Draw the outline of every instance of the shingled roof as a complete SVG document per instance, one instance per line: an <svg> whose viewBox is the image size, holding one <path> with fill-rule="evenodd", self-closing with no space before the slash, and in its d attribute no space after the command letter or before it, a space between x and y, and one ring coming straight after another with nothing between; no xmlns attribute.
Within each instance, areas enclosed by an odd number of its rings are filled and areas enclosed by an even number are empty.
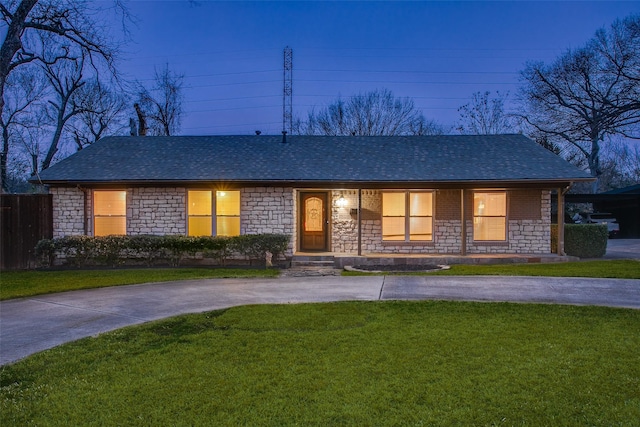
<svg viewBox="0 0 640 427"><path fill-rule="evenodd" d="M522 135L452 135L448 136L394 136L372 137L287 136L285 144L281 136L229 136L111 137L105 138L54 165L40 174L40 179L44 184L137 183L203 183L212 181L234 183L416 183L523 182L552 183L591 180L590 176Z"/></svg>

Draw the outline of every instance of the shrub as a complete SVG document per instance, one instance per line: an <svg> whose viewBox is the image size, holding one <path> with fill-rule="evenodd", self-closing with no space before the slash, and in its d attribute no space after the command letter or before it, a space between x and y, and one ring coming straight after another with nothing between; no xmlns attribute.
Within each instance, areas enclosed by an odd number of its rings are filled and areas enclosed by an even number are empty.
<svg viewBox="0 0 640 427"><path fill-rule="evenodd" d="M125 250L128 255L135 258L143 259L147 266L152 266L156 260L166 257L166 249L164 245L165 236L145 235L140 235L138 236L131 236L128 240Z"/></svg>
<svg viewBox="0 0 640 427"><path fill-rule="evenodd" d="M252 260L265 260L265 254L268 250L273 256L273 260L276 260L280 255L284 254L288 246L290 239L290 235L276 234L256 234L254 235L247 235L235 236L231 238L230 245L233 251L242 254L249 260L251 265Z"/></svg>
<svg viewBox="0 0 640 427"><path fill-rule="evenodd" d="M46 267L50 267L54 264L56 257L57 248L56 244L56 240L52 239L41 239L37 244L34 252L40 266Z"/></svg>
<svg viewBox="0 0 640 427"><path fill-rule="evenodd" d="M96 238L88 236L68 236L60 238L56 243L56 245L64 254L69 263L81 267L86 265L91 259L95 258L96 250Z"/></svg>
<svg viewBox="0 0 640 427"><path fill-rule="evenodd" d="M119 236L111 235L109 236L94 237L94 242L92 258L96 262L100 264L105 264L112 267L124 261L122 253L128 246L129 236Z"/></svg>
<svg viewBox="0 0 640 427"><path fill-rule="evenodd" d="M232 248L230 243L231 239L227 237L217 236L213 236L211 237L207 237L204 241L204 249L203 256L216 259L221 265L225 265L226 260L231 256L232 252Z"/></svg>
<svg viewBox="0 0 640 427"><path fill-rule="evenodd" d="M608 237L608 229L606 224L565 224L565 251L568 255L575 256L582 258L595 258L604 256L606 252Z"/></svg>
<svg viewBox="0 0 640 427"><path fill-rule="evenodd" d="M178 266L183 259L188 256L194 257L199 253L206 257L215 258L222 264L234 254L243 255L251 262L255 260L264 260L266 251L272 252L274 260L285 253L291 236L276 234L259 234L228 237L206 236L197 237L172 235L164 236L143 235L139 236L105 236L101 237L75 236L41 240L34 249L43 266L52 266L57 255L62 253L71 265L83 266L92 263L114 266L129 258L143 259L147 265L153 265L158 259L167 258L172 266Z"/></svg>

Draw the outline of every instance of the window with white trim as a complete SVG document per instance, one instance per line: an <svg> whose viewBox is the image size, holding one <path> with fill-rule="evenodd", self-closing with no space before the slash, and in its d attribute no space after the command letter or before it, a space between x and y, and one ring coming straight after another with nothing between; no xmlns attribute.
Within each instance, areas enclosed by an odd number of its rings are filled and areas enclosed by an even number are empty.
<svg viewBox="0 0 640 427"><path fill-rule="evenodd" d="M100 190L93 192L93 204L94 236L121 235L126 235L126 191L106 191Z"/></svg>
<svg viewBox="0 0 640 427"><path fill-rule="evenodd" d="M187 215L188 217L188 236L209 236L213 235L222 236L235 236L240 234L240 191L221 191L199 190L189 190L187 195L188 203Z"/></svg>
<svg viewBox="0 0 640 427"><path fill-rule="evenodd" d="M506 241L506 192L501 191L499 192L474 192L474 216L473 221L474 227L473 231L474 241Z"/></svg>
<svg viewBox="0 0 640 427"><path fill-rule="evenodd" d="M404 192L382 192L382 229L383 241L429 241L433 240L433 192L415 191L408 191Z"/></svg>

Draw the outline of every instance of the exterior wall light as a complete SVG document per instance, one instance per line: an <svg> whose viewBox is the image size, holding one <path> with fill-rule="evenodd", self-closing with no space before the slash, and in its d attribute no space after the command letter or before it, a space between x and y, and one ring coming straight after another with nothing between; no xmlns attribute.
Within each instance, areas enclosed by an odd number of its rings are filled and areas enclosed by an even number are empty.
<svg viewBox="0 0 640 427"><path fill-rule="evenodd" d="M342 194L341 194L339 198L336 202L336 203L339 208L343 208L347 205L347 201Z"/></svg>

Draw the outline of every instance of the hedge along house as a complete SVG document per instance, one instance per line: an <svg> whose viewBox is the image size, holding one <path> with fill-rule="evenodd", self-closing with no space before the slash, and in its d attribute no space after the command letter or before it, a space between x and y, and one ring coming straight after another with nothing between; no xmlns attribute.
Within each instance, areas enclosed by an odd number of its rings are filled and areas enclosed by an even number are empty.
<svg viewBox="0 0 640 427"><path fill-rule="evenodd" d="M289 254L312 252L358 255L411 254L434 255L509 254L550 254L551 192L556 190L561 197L575 181L590 181L591 177L522 135L366 137L282 136L112 137L106 138L43 171L38 180L47 185L53 196L54 236L128 234L224 235L282 233L292 235ZM559 253L563 241L561 231Z"/></svg>

